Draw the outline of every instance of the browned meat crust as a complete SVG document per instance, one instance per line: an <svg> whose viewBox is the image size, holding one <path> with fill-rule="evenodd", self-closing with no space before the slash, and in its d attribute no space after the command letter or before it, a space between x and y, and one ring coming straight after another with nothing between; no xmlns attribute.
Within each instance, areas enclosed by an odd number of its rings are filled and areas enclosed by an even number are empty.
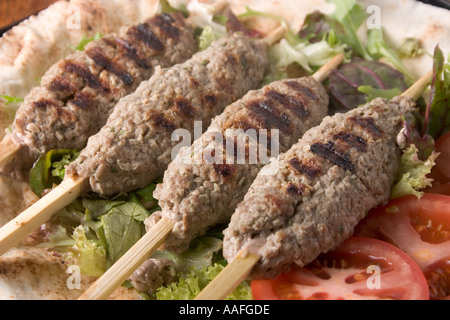
<svg viewBox="0 0 450 320"><path fill-rule="evenodd" d="M111 34L88 44L84 51L73 54L54 65L43 77L40 86L32 90L18 111L13 127L13 139L23 147L21 157L17 157L17 161L4 168L3 172L16 171L16 176L24 176L22 169L28 171L36 158L52 149L84 149L89 137L97 132L105 123L119 99L135 91L139 84L153 74L156 66L168 67L190 58L195 50L194 28L188 24L181 14L159 14L138 25L123 28L119 35Z"/></svg>
<svg viewBox="0 0 450 320"><path fill-rule="evenodd" d="M163 183L158 186L155 193L163 212L154 213L146 223L150 226L160 219L162 215L166 215L177 223L165 243L166 248L177 252L185 250L194 238L205 233L208 228L216 224L228 222L237 205L242 199L265 161L257 155L269 155L273 144L279 144L279 152L286 152L309 129L319 124L328 113L328 97L324 88L312 78L303 78L275 82L259 90L249 92L245 97L226 108L224 112L213 120L212 124L202 137L194 142L192 146L181 151L175 161L171 163L165 174ZM251 134L252 128L257 141L246 139L245 134ZM270 136L273 129L277 130L278 137ZM218 141L215 137L218 132L223 139ZM245 151L239 160L239 150ZM230 129L243 131L233 133Z"/></svg>
<svg viewBox="0 0 450 320"><path fill-rule="evenodd" d="M224 256L230 261L245 248L262 256L252 274L256 278L272 278L289 269L292 264L304 265L312 261L319 254L333 249L351 235L357 222L364 217L367 211L387 201L398 169L401 152L396 142L396 138L401 128L403 115L413 110L414 104L410 99L398 97L389 102L379 98L364 106L346 113L326 118L321 125L308 131L300 141L274 162L262 169L243 200L238 206L225 233L224 244Z"/></svg>
<svg viewBox="0 0 450 320"><path fill-rule="evenodd" d="M195 121L202 121L203 127L208 127L213 117L222 112L225 107L241 97L248 91L258 86L261 81L268 66L268 47L265 42L256 40L240 34L235 34L215 42L207 50L198 53L186 62L167 69L160 70L149 80L142 83L135 93L121 100L103 128L95 135L91 137L87 146L76 161L70 165L67 171L70 176L75 174L88 179L92 191L105 195L111 195L147 186L155 179L162 176L172 159L172 150L180 142L171 140L174 130L183 128L193 135Z"/></svg>

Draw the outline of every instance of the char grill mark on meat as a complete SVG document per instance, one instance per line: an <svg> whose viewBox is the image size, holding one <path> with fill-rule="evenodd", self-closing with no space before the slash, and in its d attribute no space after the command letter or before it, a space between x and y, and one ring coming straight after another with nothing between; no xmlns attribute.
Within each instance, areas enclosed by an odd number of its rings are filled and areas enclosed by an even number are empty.
<svg viewBox="0 0 450 320"><path fill-rule="evenodd" d="M165 46L164 45L155 35L149 28L149 24L140 24L136 26L135 26L130 29L129 34L133 36L133 38L144 43L150 48L156 51L160 51L164 50Z"/></svg>
<svg viewBox="0 0 450 320"><path fill-rule="evenodd" d="M157 16L155 20L154 19L154 24L159 27L160 30L165 33L168 37L172 38L176 38L180 36L180 30L174 24L175 20L168 14L164 13L162 14Z"/></svg>
<svg viewBox="0 0 450 320"><path fill-rule="evenodd" d="M226 164L219 164L213 163L212 165L215 171L215 172L219 174L221 178L228 178L232 176L236 173L236 167L237 166L224 163Z"/></svg>
<svg viewBox="0 0 450 320"><path fill-rule="evenodd" d="M359 117L355 116L355 117L348 118L350 122L355 123L359 125L364 129L371 133L375 138L378 138L382 136L383 132L375 123L374 119L370 117Z"/></svg>
<svg viewBox="0 0 450 320"><path fill-rule="evenodd" d="M309 162L305 164L300 161L296 156L288 161L289 164L297 173L306 175L308 178L313 179L321 172L321 167L314 162L316 161L312 160L308 161Z"/></svg>
<svg viewBox="0 0 450 320"><path fill-rule="evenodd" d="M134 80L131 74L125 71L123 67L119 63L116 59L110 60L101 49L97 48L92 48L87 50L86 49L86 54L98 65L102 67L106 70L118 77L124 84L128 86L132 84Z"/></svg>
<svg viewBox="0 0 450 320"><path fill-rule="evenodd" d="M350 159L348 155L343 152L334 146L336 145L330 141L325 144L323 143L316 143L310 146L312 153L319 155L325 158L329 161L338 166L344 169L351 171L355 171L355 166Z"/></svg>
<svg viewBox="0 0 450 320"><path fill-rule="evenodd" d="M281 94L275 91L268 91L267 96L276 101L280 104L294 111L297 116L301 118L305 117L309 115L309 111L305 108L304 104L299 97L299 96L296 97L288 95Z"/></svg>
<svg viewBox="0 0 450 320"><path fill-rule="evenodd" d="M247 107L250 112L250 116L255 118L260 124L259 128L277 128L282 131L286 133L292 133L292 127L293 123L287 114L279 110L273 102L273 101L266 99L261 100L263 101L255 101L250 103Z"/></svg>
<svg viewBox="0 0 450 320"><path fill-rule="evenodd" d="M292 89L298 92L300 95L301 96L306 94L310 99L314 100L318 100L318 97L310 90L306 87L302 85L297 82L293 81L287 81L285 84Z"/></svg>
<svg viewBox="0 0 450 320"><path fill-rule="evenodd" d="M157 113L152 116L153 121L153 124L157 130L158 129L159 129L169 133L172 133L176 128L177 130L178 126L173 120L167 118L164 113Z"/></svg>
<svg viewBox="0 0 450 320"><path fill-rule="evenodd" d="M145 223L150 227L159 220L162 215L166 215L175 222L175 227L165 242L166 249L178 252L185 250L194 238L203 234L213 225L228 222L232 213L247 191L263 164L259 153L266 151L269 158L273 143L279 143L281 153L287 150L310 128L320 123L328 111L328 97L324 88L312 78L277 81L261 89L248 92L243 98L228 106L222 114L214 119L207 131L188 148L182 149L175 160L170 164L164 175L163 183L158 186L154 194L163 211L154 213ZM301 194L306 188L298 183L290 187L287 193ZM271 128L279 131L279 141L272 141L275 136L271 134ZM261 138L267 134L267 146ZM294 82L299 85L287 85L286 82ZM276 198L265 200L277 203ZM256 134L253 138L247 136Z"/></svg>
<svg viewBox="0 0 450 320"><path fill-rule="evenodd" d="M119 102L103 128L91 138L88 145L81 153L78 159L65 170L69 176L75 174L89 179L89 186L92 191L105 195L113 195L147 186L164 173L172 159L172 151L180 142L172 140L172 133L177 129L187 130L193 137L195 121L202 121L203 128L208 127L213 118L222 112L224 108L243 96L247 92L259 85L268 67L268 47L265 42L253 39L240 34L234 34L215 42L207 49L194 55L190 60L166 69L161 69L149 80L141 84L136 91ZM230 175L230 168L217 167L218 173L225 177Z"/></svg>
<svg viewBox="0 0 450 320"><path fill-rule="evenodd" d="M339 140L344 142L349 146L355 148L359 151L362 152L366 152L367 150L367 142L361 137L357 135L351 133L345 132L341 132L334 136L334 140Z"/></svg>
<svg viewBox="0 0 450 320"><path fill-rule="evenodd" d="M23 147L23 157L2 168L2 172L21 178L26 178L29 169L37 157L53 149L84 149L89 137L97 132L106 122L114 107L120 99L135 91L141 82L150 78L157 66L166 68L185 61L194 54L196 43L193 28L180 13L156 15L141 24L124 28L117 34L110 34L87 44L84 51L72 54L51 67L42 79L41 86L32 90L18 111L13 128L15 141ZM58 105L63 111L51 105L36 107L36 102L42 100L58 100Z"/></svg>
<svg viewBox="0 0 450 320"><path fill-rule="evenodd" d="M314 260L319 254L333 249L351 235L355 226L364 216L367 211L389 200L390 188L395 180L399 165L401 151L397 145L397 136L401 129L404 115L415 110L415 103L408 98L397 97L388 102L384 99L378 98L366 105L344 114L337 114L332 117L326 117L320 125L310 130L289 150L261 170L233 215L230 223L224 234L224 256L229 262L244 249L259 254L261 258L252 272L254 278L272 278L286 271L294 264L302 266Z"/></svg>
<svg viewBox="0 0 450 320"><path fill-rule="evenodd" d="M287 186L286 192L290 194L297 195L301 196L307 187L303 184L302 184L298 186L293 184L294 183L289 183L288 188Z"/></svg>
<svg viewBox="0 0 450 320"><path fill-rule="evenodd" d="M179 97L174 100L174 103L177 109L181 116L192 117L190 118L194 117L195 113L194 107L191 105L190 101L183 97Z"/></svg>
<svg viewBox="0 0 450 320"><path fill-rule="evenodd" d="M74 62L67 59L63 64L64 71L65 71L70 74L72 74L76 76L80 79L85 82L85 85L93 88L97 88L100 87L99 81L97 79L92 73L89 69L89 68L84 65L83 64ZM54 85L49 87L50 91L55 89Z"/></svg>

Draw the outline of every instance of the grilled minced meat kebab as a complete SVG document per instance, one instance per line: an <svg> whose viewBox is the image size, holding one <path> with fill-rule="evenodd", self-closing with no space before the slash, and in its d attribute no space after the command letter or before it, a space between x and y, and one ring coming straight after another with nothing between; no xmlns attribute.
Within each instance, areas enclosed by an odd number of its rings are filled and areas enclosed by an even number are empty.
<svg viewBox="0 0 450 320"><path fill-rule="evenodd" d="M259 90L249 92L245 97L226 108L224 113L214 119L212 124L202 137L194 142L192 146L183 150L169 166L164 175L163 183L158 185L154 195L163 211L153 214L150 219L156 222L161 215L166 215L177 223L165 242L166 248L175 251L184 250L195 237L201 235L210 227L216 224L228 222L237 205L242 199L264 163L250 159L250 150L257 150L253 144L258 142L245 138L245 133L253 129L259 137L258 152L266 150L269 156L272 144L278 143L280 152L285 152L302 137L307 130L319 124L327 114L329 101L327 93L321 84L310 78L285 80L272 83ZM246 154L240 164L238 157L238 150L244 150ZM278 137L272 137L270 133L274 129L278 131ZM218 132L225 139L217 141L215 137ZM267 132L267 138L261 138L264 128ZM220 159L213 154L220 150ZM237 131L233 134L232 130L242 129L241 134Z"/></svg>
<svg viewBox="0 0 450 320"><path fill-rule="evenodd" d="M273 145L277 142L280 152L285 152L302 137L307 130L319 124L327 114L329 99L324 87L311 77L306 78L284 80L270 84L259 90L251 91L240 100L227 107L221 115L215 118L207 131L188 148L182 149L175 160L171 163L165 173L163 183L158 185L154 195L159 201L162 211L153 213L145 223L150 229L164 214L175 222L175 226L164 242L165 249L177 252L184 251L195 237L202 235L212 226L221 223L228 223L233 212L246 193L253 181L264 164L260 161L252 161L251 156L252 149L257 154L261 151L269 156ZM131 278L134 285L138 290L150 292L163 284L166 277L170 277L170 269L161 267L166 264L170 265L171 261L165 260L150 259L137 269ZM251 133L251 128L258 139L246 139L245 135ZM240 149L243 157L238 159ZM159 270L160 274L154 275L155 270ZM275 132L279 132L277 136L271 135ZM266 138L261 137L267 133Z"/></svg>
<svg viewBox="0 0 450 320"><path fill-rule="evenodd" d="M268 68L268 46L264 40L259 40L237 33L216 41L207 49L194 55L190 60L167 69L159 69L151 79L142 83L136 91L119 102L103 128L95 135L90 138L88 144L76 161L67 168L67 176L78 176L86 179L89 183L90 190L103 195L112 195L137 189L148 185L157 178L161 177L172 159L172 149L180 142L171 140L173 131L180 128L188 130L192 137L194 132L194 121L201 121L205 128L211 123L211 119L222 112L224 108L258 86Z"/></svg>
<svg viewBox="0 0 450 320"><path fill-rule="evenodd" d="M261 257L251 274L256 278L273 278L289 269L292 264L302 266L312 261L320 254L333 249L351 235L355 226L365 215L368 210L384 203L389 199L390 189L395 179L399 166L401 151L396 142L402 126L403 116L414 109L415 103L407 98L397 97L390 101L378 98L366 105L343 114L338 114L325 118L321 125L307 132L300 141L278 159L262 169L242 201L238 206L224 235L223 252L226 259L230 262L244 249Z"/></svg>
<svg viewBox="0 0 450 320"><path fill-rule="evenodd" d="M196 51L196 43L194 29L180 13L173 14L158 14L141 24L122 28L119 34L110 34L88 44L84 51L76 53L67 57L51 67L41 80L41 85L32 90L18 110L13 127L13 141L21 146L19 154L13 162L5 167L2 171L20 177L27 176L22 170L28 171L38 157L52 149L80 149L84 148L90 136L98 132L105 123L119 99L135 91L141 82L150 78L157 66L169 67L189 59Z"/></svg>

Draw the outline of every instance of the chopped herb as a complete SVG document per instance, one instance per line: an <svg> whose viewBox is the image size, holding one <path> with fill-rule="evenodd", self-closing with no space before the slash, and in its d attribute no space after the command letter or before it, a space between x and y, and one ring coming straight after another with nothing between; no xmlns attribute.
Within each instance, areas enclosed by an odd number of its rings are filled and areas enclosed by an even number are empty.
<svg viewBox="0 0 450 320"><path fill-rule="evenodd" d="M75 50L80 51L84 51L86 46L87 45L91 42L97 40L98 40L103 37L103 35L99 33L96 33L94 36L89 38L84 35L77 46L71 47Z"/></svg>
<svg viewBox="0 0 450 320"><path fill-rule="evenodd" d="M6 95L0 95L0 98L4 99L6 104L6 105L14 103L20 103L24 101L24 99L19 97L10 96Z"/></svg>

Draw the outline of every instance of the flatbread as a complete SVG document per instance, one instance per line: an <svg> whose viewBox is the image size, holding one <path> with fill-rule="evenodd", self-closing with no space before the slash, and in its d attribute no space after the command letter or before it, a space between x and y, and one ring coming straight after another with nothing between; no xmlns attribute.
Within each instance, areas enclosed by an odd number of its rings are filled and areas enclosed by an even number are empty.
<svg viewBox="0 0 450 320"><path fill-rule="evenodd" d="M85 276L81 276L79 282L72 276L73 272L67 272L68 268L61 259L43 249L27 247L28 248L21 248L13 249L6 253L0 260L0 300L75 300L95 282L95 278ZM136 291L120 287L110 297L111 300L142 300L142 298Z"/></svg>
<svg viewBox="0 0 450 320"><path fill-rule="evenodd" d="M46 249L28 248L12 249L7 255L0 258L0 299L76 299L94 279L83 277L82 290L70 290L67 286L67 266L63 264L60 258L50 255ZM82 32L75 34L64 30L63 18L57 18L53 26L42 26L36 21L31 21L27 25L15 30L8 41L14 50L12 56L18 56L10 65L7 76L3 75L6 45L4 40L0 38L0 92L8 88L10 95L21 95L31 88L36 75L44 73L46 68L37 66L52 49L33 44L32 38L40 39L42 33L50 32L48 41L53 42L57 53L51 53L60 57L68 52L67 43L76 43L88 29L86 24ZM427 52L432 53L438 43L445 53L450 53L450 15L449 11L424 4L414 0L366 0L361 3L366 7L370 5L380 6L382 26L385 30L386 39L393 48L399 47L408 36L418 38ZM74 0L70 3L77 3L88 12L96 8L87 19L103 30L112 30L121 23L137 21L142 19L153 10L154 0L138 1ZM324 0L267 0L263 1L253 0L229 0L232 10L237 14L243 13L246 5L257 11L268 12L282 16L287 20L293 30L299 30L307 14L317 9L327 14L334 10L334 6ZM5 222L31 204L33 197L25 185L13 183L10 179L0 177L0 205L3 209L0 225ZM432 58L427 55L404 63L418 78L432 68ZM278 23L271 20L261 19L254 23L255 28L267 33L274 29ZM141 298L134 291L121 288L113 294L112 299L137 299ZM69 4L59 3L46 12L63 12ZM33 55L40 56L33 58L30 74L24 70L23 64ZM26 35L30 38L29 42L21 41L29 47L20 51L21 35ZM59 44L57 38L70 37L63 45ZM45 20L45 13L38 19ZM363 38L365 33L364 28L361 32ZM38 24L40 33L36 31ZM7 86L2 83L7 80ZM63 29L58 31L59 26ZM26 79L21 78L25 75Z"/></svg>

